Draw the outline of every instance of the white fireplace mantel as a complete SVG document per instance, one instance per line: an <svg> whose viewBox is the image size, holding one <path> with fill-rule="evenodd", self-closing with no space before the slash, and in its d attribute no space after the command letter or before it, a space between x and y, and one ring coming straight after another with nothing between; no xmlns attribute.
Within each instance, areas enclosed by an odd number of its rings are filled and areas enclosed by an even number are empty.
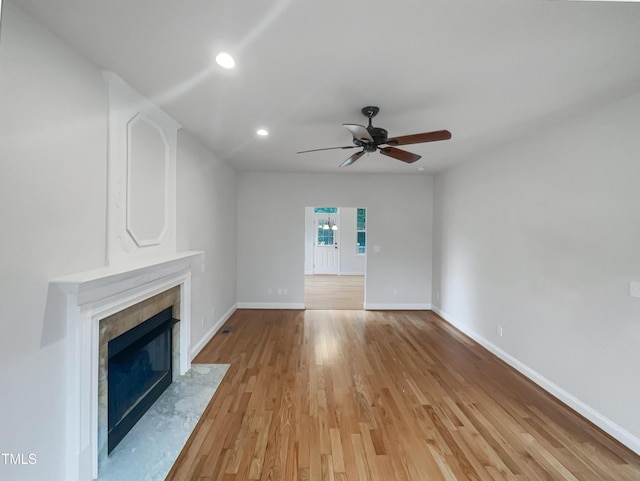
<svg viewBox="0 0 640 481"><path fill-rule="evenodd" d="M90 481L98 477L98 396L99 324L100 320L176 286L180 286L180 356L179 371L182 375L190 369L190 330L191 276L193 267L202 261L202 252L189 251L150 258L146 258L85 272L69 275L52 280L51 284L57 286L66 300L67 358L67 438L66 479L70 481Z"/></svg>

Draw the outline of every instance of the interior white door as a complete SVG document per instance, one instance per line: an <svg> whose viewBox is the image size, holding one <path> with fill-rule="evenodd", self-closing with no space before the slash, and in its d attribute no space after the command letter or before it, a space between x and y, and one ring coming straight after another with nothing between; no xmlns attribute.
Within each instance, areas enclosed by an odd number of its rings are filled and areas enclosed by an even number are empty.
<svg viewBox="0 0 640 481"><path fill-rule="evenodd" d="M339 216L336 214L316 214L314 226L315 230L314 247L314 259L313 274L331 274L335 275L339 274L339 260L340 256L339 231ZM324 227L329 224L329 229ZM335 229L331 228L335 226Z"/></svg>

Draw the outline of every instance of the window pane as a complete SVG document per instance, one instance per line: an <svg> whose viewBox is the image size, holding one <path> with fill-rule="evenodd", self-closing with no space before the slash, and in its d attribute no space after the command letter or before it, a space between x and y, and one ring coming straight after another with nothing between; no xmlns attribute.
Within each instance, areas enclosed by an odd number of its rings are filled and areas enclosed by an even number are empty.
<svg viewBox="0 0 640 481"><path fill-rule="evenodd" d="M362 208L358 208L357 211L357 230L359 231L366 230L366 209Z"/></svg>
<svg viewBox="0 0 640 481"><path fill-rule="evenodd" d="M333 245L334 241L334 231L330 229L324 229L320 226L318 229L317 241L317 245Z"/></svg>
<svg viewBox="0 0 640 481"><path fill-rule="evenodd" d="M364 232L357 232L357 242L358 254L362 254L366 253L366 233Z"/></svg>
<svg viewBox="0 0 640 481"><path fill-rule="evenodd" d="M337 214L339 208L335 207L318 207L314 208L314 213L318 213Z"/></svg>

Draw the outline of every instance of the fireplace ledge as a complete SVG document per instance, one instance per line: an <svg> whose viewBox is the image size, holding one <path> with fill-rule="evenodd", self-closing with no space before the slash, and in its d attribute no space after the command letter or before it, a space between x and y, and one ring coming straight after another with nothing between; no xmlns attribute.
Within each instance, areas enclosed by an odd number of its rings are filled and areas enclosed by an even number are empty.
<svg viewBox="0 0 640 481"><path fill-rule="evenodd" d="M203 256L203 251L183 251L183 252L167 255L148 257L116 263L112 265L92 270L62 276L49 281L57 285L68 295L82 295L112 285L133 281L139 285L146 280L140 276L154 274L149 281L162 275L163 270L182 266L185 262L189 262L193 259ZM91 296L87 297L86 302L91 302Z"/></svg>

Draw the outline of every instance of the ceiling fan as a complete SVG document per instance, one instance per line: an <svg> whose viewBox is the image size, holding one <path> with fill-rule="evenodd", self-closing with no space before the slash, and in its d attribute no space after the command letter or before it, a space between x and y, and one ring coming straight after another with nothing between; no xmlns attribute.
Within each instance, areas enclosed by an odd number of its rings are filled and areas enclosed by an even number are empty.
<svg viewBox="0 0 640 481"><path fill-rule="evenodd" d="M352 133L354 145L316 149L297 152L298 154L326 150L360 148L364 149L352 155L342 163L340 167L350 166L366 153L378 150L382 154L407 163L412 163L419 160L421 156L395 147L394 146L445 140L451 139L451 133L446 130L435 131L389 138L387 130L372 126L372 118L378 114L379 108L375 106L368 106L361 109L362 114L368 118L368 126L353 124L342 124Z"/></svg>

